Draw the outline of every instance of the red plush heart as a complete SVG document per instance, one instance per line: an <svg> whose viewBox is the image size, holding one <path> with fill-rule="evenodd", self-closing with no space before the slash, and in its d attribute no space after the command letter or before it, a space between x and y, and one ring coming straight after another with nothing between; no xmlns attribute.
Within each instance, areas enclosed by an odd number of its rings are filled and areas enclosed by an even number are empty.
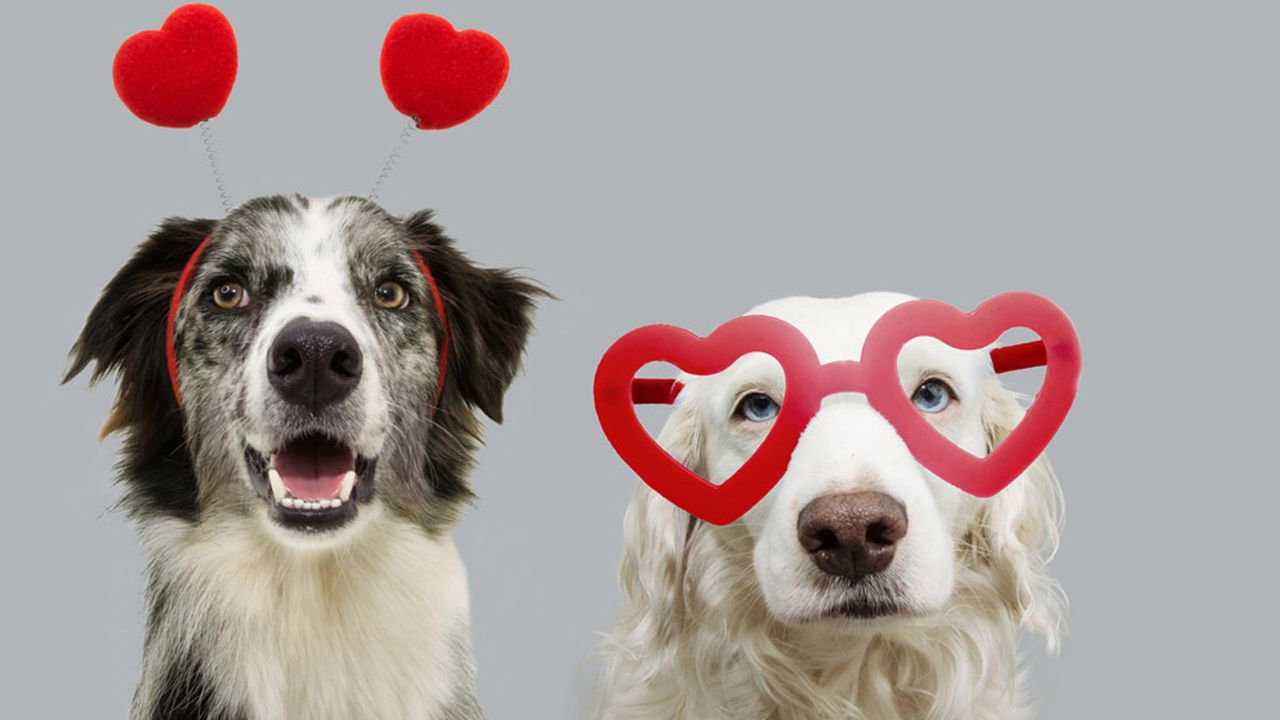
<svg viewBox="0 0 1280 720"><path fill-rule="evenodd" d="M234 84L238 67L237 46L233 29L224 15L211 5L191 4L180 7L170 14L160 29L143 31L130 36L119 48L113 63L113 81L120 99L137 116L145 121L162 127L187 128L217 115L226 104Z"/></svg>
<svg viewBox="0 0 1280 720"><path fill-rule="evenodd" d="M414 14L401 17L389 29L381 53L381 78L388 97L399 112L414 118L419 129L446 129L467 121L485 109L498 95L505 83L509 69L509 60L503 45L492 36L477 30L458 31L445 19L429 14Z"/></svg>
<svg viewBox="0 0 1280 720"><path fill-rule="evenodd" d="M968 313L936 301L913 301L899 305L884 315L869 332L859 361L839 361L821 365L805 335L781 319L748 315L725 323L705 339L671 326L649 326L630 332L609 348L596 371L595 402L602 429L620 456L651 488L690 513L716 525L734 521L765 496L784 474L799 437L827 395L844 392L864 393L869 403L891 423L919 463L943 479L974 496L990 497L1016 479L1043 451L1060 426L1074 400L1080 369L1079 341L1067 316L1047 299L1028 293L1003 293ZM783 369L786 389L779 414L761 446L734 475L718 487L693 473L662 449L644 429L635 413L636 372L651 362L669 362L696 376L718 373L748 352L763 352L776 358ZM1021 326L1040 335L1040 343L1015 346L1017 353L1039 356L1042 347L1047 371L1043 384L1022 422L985 457L974 456L942 435L915 407L900 382L896 360L903 346L914 337L930 336L958 349L979 350L992 344L1006 331ZM659 394L659 388L640 385L640 396ZM1002 359L1012 367L1029 358Z"/></svg>

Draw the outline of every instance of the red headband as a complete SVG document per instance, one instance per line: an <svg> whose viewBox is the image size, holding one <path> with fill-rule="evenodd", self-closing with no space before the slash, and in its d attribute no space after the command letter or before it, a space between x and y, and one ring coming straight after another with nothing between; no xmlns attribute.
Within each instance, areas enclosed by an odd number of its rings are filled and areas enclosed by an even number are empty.
<svg viewBox="0 0 1280 720"><path fill-rule="evenodd" d="M179 408L183 404L178 375L178 366L175 337L177 315L187 287L193 277L200 258L212 239L211 235L205 237L186 263L173 292L166 325L166 355L168 372L175 399ZM442 329L438 360L438 377L435 397L433 403L433 413L438 406L443 393L447 370L450 341L450 332L444 303L437 283L427 264L417 249L411 249L414 259L421 271L431 292L432 300L441 322Z"/></svg>

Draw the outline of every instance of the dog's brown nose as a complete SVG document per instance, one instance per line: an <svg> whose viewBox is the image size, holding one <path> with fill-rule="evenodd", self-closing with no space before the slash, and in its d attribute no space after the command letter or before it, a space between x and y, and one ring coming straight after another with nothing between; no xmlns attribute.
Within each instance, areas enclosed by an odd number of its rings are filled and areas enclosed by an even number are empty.
<svg viewBox="0 0 1280 720"><path fill-rule="evenodd" d="M362 353L356 340L346 328L336 323L298 319L291 322L278 334L271 347L268 359L268 373L271 383L285 400L316 412L347 397L358 384L362 373Z"/></svg>
<svg viewBox="0 0 1280 720"><path fill-rule="evenodd" d="M908 524L906 510L899 501L881 492L863 491L859 492L827 494L812 501L800 512L798 524L799 541L818 568L827 574L856 581L863 577L885 570L893 560L897 544L906 534Z"/></svg>

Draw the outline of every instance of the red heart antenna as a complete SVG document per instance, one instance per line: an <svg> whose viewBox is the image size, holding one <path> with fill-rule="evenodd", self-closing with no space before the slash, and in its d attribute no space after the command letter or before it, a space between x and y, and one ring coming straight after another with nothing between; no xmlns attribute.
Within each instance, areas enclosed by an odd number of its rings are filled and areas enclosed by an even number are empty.
<svg viewBox="0 0 1280 720"><path fill-rule="evenodd" d="M159 30L145 30L132 35L120 47L113 62L113 82L118 95L127 108L142 120L161 127L188 128L218 115L226 104L235 82L238 68L238 56L235 34L227 18L215 7L203 4L189 4L176 9L168 16Z"/></svg>
<svg viewBox="0 0 1280 720"><path fill-rule="evenodd" d="M219 9L207 4L186 4L173 11L158 30L144 30L131 36L122 43L113 61L113 84L123 104L140 119L163 128L189 128L199 124L214 178L225 210L231 209L208 120L222 112L233 88L238 70L238 50L233 27ZM457 30L444 18L422 13L402 16L391 25L385 37L380 56L381 81L393 106L412 119L381 171L369 196L374 201L410 138L412 129L436 130L454 127L474 118L496 99L507 79L510 61L502 43L480 30Z"/></svg>
<svg viewBox="0 0 1280 720"><path fill-rule="evenodd" d="M380 75L387 97L398 111L410 118L410 123L401 134L399 141L387 159L368 197L376 201L381 187L390 175L415 129L442 130L457 126L476 116L495 100L505 84L509 70L509 58L503 45L491 35L475 29L459 31L446 19L430 14L421 13L402 16L391 25L384 40L380 57Z"/></svg>
<svg viewBox="0 0 1280 720"><path fill-rule="evenodd" d="M138 118L160 127L186 129L199 124L215 185L225 211L231 211L231 203L222 174L215 143L208 121L221 112L230 96L238 71L238 49L233 28L225 16L215 7L205 4L188 4L174 10L158 30L145 30L128 37L118 49L113 62L113 83L120 100Z"/></svg>
<svg viewBox="0 0 1280 720"><path fill-rule="evenodd" d="M464 123L477 115L496 99L506 81L509 70L509 58L503 45L491 35L475 29L459 31L446 19L433 15L421 13L402 16L391 25L385 38L380 57L381 79L388 98L397 110L413 119L418 129L429 130L447 129Z"/></svg>

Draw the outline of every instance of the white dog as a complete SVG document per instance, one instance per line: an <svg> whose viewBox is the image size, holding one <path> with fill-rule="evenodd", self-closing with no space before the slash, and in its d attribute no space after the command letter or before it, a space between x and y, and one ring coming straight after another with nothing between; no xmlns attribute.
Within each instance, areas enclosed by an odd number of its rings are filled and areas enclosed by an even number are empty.
<svg viewBox="0 0 1280 720"><path fill-rule="evenodd" d="M617 626L606 641L600 718L774 720L834 718L962 720L1030 717L1017 656L1020 627L1041 634L1054 652L1065 629L1066 599L1045 566L1057 545L1062 508L1059 487L1044 457L993 499L979 500L954 488L918 464L890 424L857 393L829 395L799 440L786 473L773 491L739 521L719 528L694 519L643 485L636 492L625 519L625 550L621 565L623 606ZM685 387L658 440L672 455L711 482L721 483L748 458L767 433L783 393L781 369L770 357L753 353L715 376L682 377ZM996 379L987 353L959 351L928 337L907 343L899 359L900 378L915 404L946 436L978 456L990 451L1024 415L1017 398ZM888 309L910 299L899 294L871 293L844 299L789 298L761 305L751 313L780 317L805 333L823 362L858 359L868 330Z"/></svg>

